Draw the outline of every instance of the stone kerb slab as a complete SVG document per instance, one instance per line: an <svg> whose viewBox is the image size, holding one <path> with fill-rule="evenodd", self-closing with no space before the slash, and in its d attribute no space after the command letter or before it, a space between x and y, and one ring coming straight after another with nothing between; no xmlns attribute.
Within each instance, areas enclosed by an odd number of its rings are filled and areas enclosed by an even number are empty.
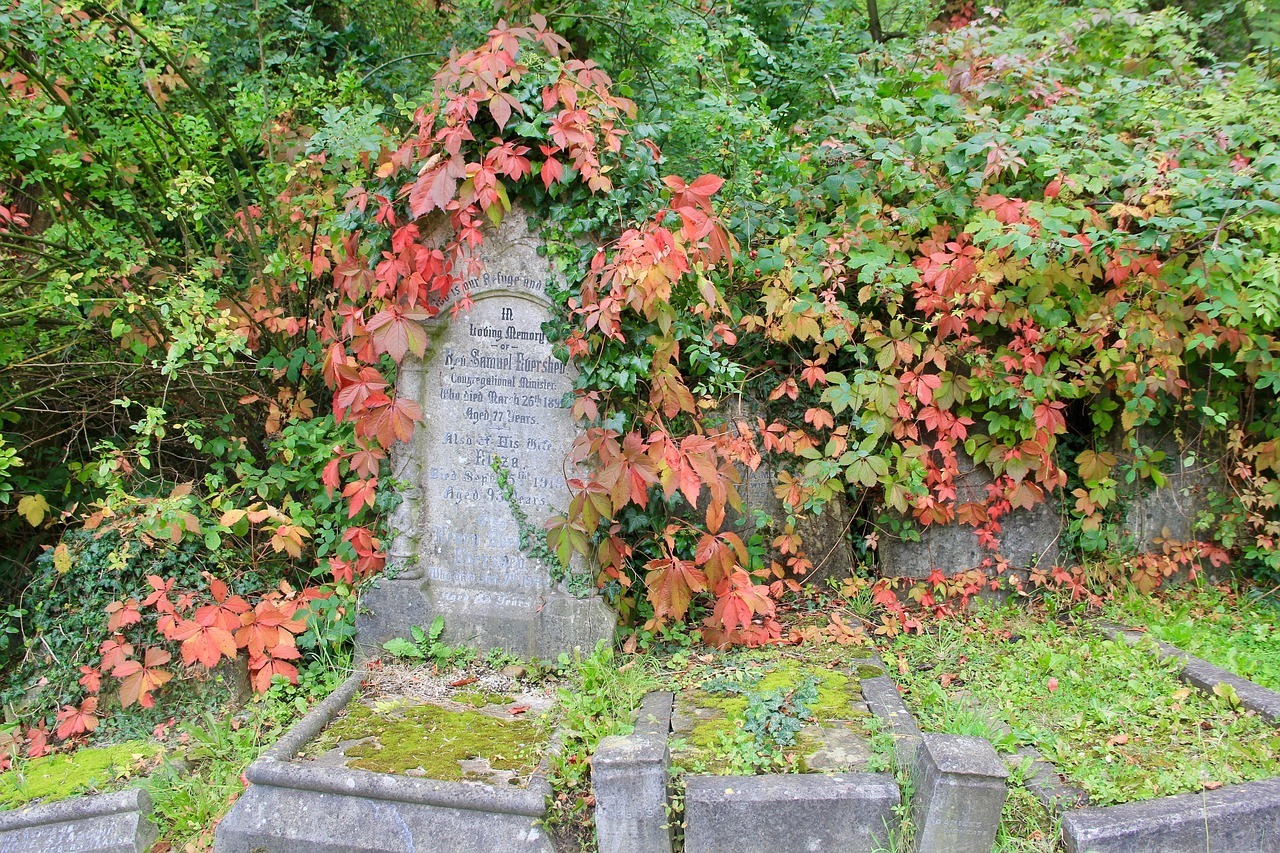
<svg viewBox="0 0 1280 853"><path fill-rule="evenodd" d="M1177 795L1146 801L1102 808L1087 808L1065 813L1062 823L1064 844L1068 853L1132 853L1157 850L1166 853L1217 853L1221 851L1280 851L1280 779L1274 778L1207 791Z"/></svg>
<svg viewBox="0 0 1280 853"><path fill-rule="evenodd" d="M600 742L592 759L592 789L596 802L595 819L597 843L600 853L668 853L672 850L671 823L667 813L670 755L668 746L674 695L668 691L646 694L638 711L635 729L630 736L609 736Z"/></svg>
<svg viewBox="0 0 1280 853"><path fill-rule="evenodd" d="M1123 638L1129 645L1137 645L1148 639L1153 644L1162 659L1177 658L1182 664L1180 678L1203 692L1212 695L1215 687L1223 683L1234 689L1243 706L1258 713L1264 720L1274 725L1280 725L1280 692L1271 690L1139 631L1129 629L1104 621L1094 621L1095 625L1112 640Z"/></svg>
<svg viewBox="0 0 1280 853"><path fill-rule="evenodd" d="M421 404L423 419L408 444L397 444L391 457L395 479L408 485L392 518L387 577L362 597L356 642L365 655L378 655L382 642L443 615L447 643L485 648L501 647L518 656L554 659L559 653L593 649L600 639L612 640L614 616L599 598L577 598L551 579L552 567L527 553L521 542L542 534L544 520L564 511L571 499L565 476L573 476L567 461L577 430L565 401L573 388L573 370L556 359L541 326L553 317L547 288L555 276L523 211L514 208L496 229L490 230L480 251L483 273L456 286L437 306L441 313L426 325L430 340L425 359L408 358L401 367L396 392ZM493 466L496 458L514 495L507 495ZM455 317L452 308L466 295L473 304ZM527 516L523 530L515 509Z"/></svg>
<svg viewBox="0 0 1280 853"><path fill-rule="evenodd" d="M894 811L900 800L900 792L890 773L850 773L830 776L810 774L772 775L744 777L724 776L689 776L686 783L685 814L685 853L800 853L804 851L839 851L847 853L884 849L897 823Z"/></svg>
<svg viewBox="0 0 1280 853"><path fill-rule="evenodd" d="M896 684L886 675L860 679L863 697L872 713L887 725L893 738L895 765L900 769L909 770L915 766L916 756L923 737L921 730L902 699ZM883 672L883 663L877 660L877 664Z"/></svg>
<svg viewBox="0 0 1280 853"><path fill-rule="evenodd" d="M482 783L437 781L330 766L318 767L294 760L301 749L327 726L358 692L362 676L357 672L248 768L245 775L251 786L216 828L214 853L393 853L553 853L554 847L540 826L551 791L544 762L524 789L499 789Z"/></svg>
<svg viewBox="0 0 1280 853"><path fill-rule="evenodd" d="M0 814L0 853L137 853L149 850L159 834L150 820L151 800L146 791L137 787L118 792L80 797L44 805L38 805Z"/></svg>

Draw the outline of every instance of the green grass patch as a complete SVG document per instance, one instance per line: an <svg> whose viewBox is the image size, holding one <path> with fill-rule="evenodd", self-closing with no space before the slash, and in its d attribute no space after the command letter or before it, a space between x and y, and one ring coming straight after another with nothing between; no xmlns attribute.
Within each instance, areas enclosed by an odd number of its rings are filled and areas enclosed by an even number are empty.
<svg viewBox="0 0 1280 853"><path fill-rule="evenodd" d="M60 753L19 762L10 770L0 774L0 804L8 809L39 802L52 802L87 793L100 793L120 789L154 769L163 750L157 745L141 741L129 741L115 745L83 748L71 753Z"/></svg>
<svg viewBox="0 0 1280 853"><path fill-rule="evenodd" d="M1065 626L1013 610L984 610L968 620L943 623L926 635L898 637L887 651L898 656L905 673L897 677L907 688L907 699L924 729L990 737L1005 751L1021 744L1033 746L1100 805L1136 801L1280 775L1280 734L1255 715L1232 707L1227 699L1208 698L1177 680L1177 664L1159 662L1145 650L1110 641L1086 627ZM976 708L1009 725L1012 734L995 732Z"/></svg>
<svg viewBox="0 0 1280 853"><path fill-rule="evenodd" d="M1108 619L1136 628L1145 628L1155 637L1270 689L1280 690L1280 602L1273 598L1254 599L1227 586L1188 586L1169 591L1157 598L1136 592L1106 605L1104 612Z"/></svg>

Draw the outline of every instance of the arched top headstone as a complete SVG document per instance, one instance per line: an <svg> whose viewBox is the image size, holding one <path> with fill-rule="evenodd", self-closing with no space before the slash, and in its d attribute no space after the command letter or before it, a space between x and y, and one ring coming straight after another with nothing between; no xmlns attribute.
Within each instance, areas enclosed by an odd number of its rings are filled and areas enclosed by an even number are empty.
<svg viewBox="0 0 1280 853"><path fill-rule="evenodd" d="M480 252L484 270L457 286L438 303L440 314L428 324L430 343L424 359L408 359L401 367L397 392L420 403L424 416L411 441L393 451L393 475L405 484L402 503L392 519L391 563L400 580L385 581L365 605L375 613L362 621L360 643L364 650L443 615L448 642L485 648L499 646L522 656L550 657L578 646L588 652L598 640L612 638L613 617L598 599L577 599L552 580L552 568L521 547L521 514L526 544L543 535L544 520L565 510L571 497L566 482L568 455L577 431L568 407L574 385L570 368L556 358L541 326L552 317L547 288L554 274L521 210L515 209L486 237ZM454 315L451 307L466 293L472 304Z"/></svg>

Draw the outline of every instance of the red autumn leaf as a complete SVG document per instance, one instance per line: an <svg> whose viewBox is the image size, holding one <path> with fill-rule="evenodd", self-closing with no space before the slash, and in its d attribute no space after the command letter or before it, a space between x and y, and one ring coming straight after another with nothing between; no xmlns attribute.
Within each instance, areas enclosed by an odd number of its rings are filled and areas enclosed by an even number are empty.
<svg viewBox="0 0 1280 853"><path fill-rule="evenodd" d="M231 596L226 584L206 573L215 603L198 608L194 616L195 621L202 625L215 626L229 632L237 630L241 624L240 615L250 609L250 605L240 596Z"/></svg>
<svg viewBox="0 0 1280 853"><path fill-rule="evenodd" d="M820 408L814 407L808 409L805 413L804 420L812 425L815 429L834 428L834 416L828 411Z"/></svg>
<svg viewBox="0 0 1280 853"><path fill-rule="evenodd" d="M292 684L297 684L298 674L296 666L287 661L301 658L295 646L282 644L270 649L268 654L250 658L249 666L252 674L251 680L255 690L260 693L265 693L270 687L273 678L278 675L284 677Z"/></svg>
<svg viewBox="0 0 1280 853"><path fill-rule="evenodd" d="M168 598L168 593L171 592L176 582L176 578L171 578L167 581L156 575L151 575L146 578L153 591L142 601L142 607L153 606L159 613L174 613L174 606Z"/></svg>
<svg viewBox="0 0 1280 853"><path fill-rule="evenodd" d="M334 398L335 415L339 421L343 420L349 408L358 411L364 408L365 401L371 396L376 394L381 395L389 385L378 370L372 367L363 367L357 373L353 370L343 370L338 373L336 385L338 389Z"/></svg>
<svg viewBox="0 0 1280 853"><path fill-rule="evenodd" d="M648 454L642 438L636 430L625 435L620 452L607 461L598 476L599 481L609 490L614 508L621 508L629 501L643 509L647 506L649 486L657 482L659 478L656 466Z"/></svg>
<svg viewBox="0 0 1280 853"><path fill-rule="evenodd" d="M237 644L248 649L251 656L256 658L268 653L274 654L275 648L294 645L294 636L305 630L305 621L295 619L296 607L291 603L278 604L267 599L258 603L253 612L244 614L241 627L236 634Z"/></svg>
<svg viewBox="0 0 1280 853"><path fill-rule="evenodd" d="M63 740L82 734L88 734L96 729L98 721L96 714L98 702L97 697L89 697L84 700L78 708L71 705L64 706L57 714L58 727L55 733L56 737Z"/></svg>
<svg viewBox="0 0 1280 853"><path fill-rule="evenodd" d="M710 585L717 586L726 578L730 577L736 569L746 565L748 557L746 546L736 533L726 532L716 535L704 534L699 541L695 554L695 559L698 565L704 568Z"/></svg>
<svg viewBox="0 0 1280 853"><path fill-rule="evenodd" d="M132 598L125 602L114 601L109 604L105 610L109 617L107 625L109 630L116 631L131 625L141 623L141 616L137 599Z"/></svg>
<svg viewBox="0 0 1280 853"><path fill-rule="evenodd" d="M788 377L771 392L768 398L771 402L785 396L794 401L798 398L799 390L798 385L793 377Z"/></svg>
<svg viewBox="0 0 1280 853"><path fill-rule="evenodd" d="M341 457L336 457L327 463L323 470L321 480L325 488L327 497L332 498L334 491L340 484L340 473L339 468L342 460Z"/></svg>
<svg viewBox="0 0 1280 853"><path fill-rule="evenodd" d="M712 623L721 627L728 633L736 629L744 629L750 626L754 617L772 615L775 609L772 599L768 596L768 586L754 584L750 574L739 568L722 581L716 590L717 602L711 618Z"/></svg>
<svg viewBox="0 0 1280 853"><path fill-rule="evenodd" d="M683 618L688 609L693 593L705 591L707 587L707 578L693 561L683 560L669 552L667 556L652 560L646 564L646 584L650 600L659 619L669 617L679 620Z"/></svg>
<svg viewBox="0 0 1280 853"><path fill-rule="evenodd" d="M1045 401L1035 407L1034 416L1037 426L1054 434L1066 432L1065 409L1065 403L1058 401L1049 402Z"/></svg>
<svg viewBox="0 0 1280 853"><path fill-rule="evenodd" d="M373 477L367 480L357 480L350 483L343 489L343 495L349 502L348 519L353 518L366 506L373 507L376 494L377 478Z"/></svg>
<svg viewBox="0 0 1280 853"><path fill-rule="evenodd" d="M101 671L95 668L86 666L80 666L79 669L82 675L78 682L88 693L95 694L99 692L101 687Z"/></svg>
<svg viewBox="0 0 1280 853"><path fill-rule="evenodd" d="M114 675L114 671L132 655L134 650L132 645L124 641L124 637L118 634L113 638L105 641L99 646L99 651L102 656L99 669L104 672L109 672Z"/></svg>
<svg viewBox="0 0 1280 853"><path fill-rule="evenodd" d="M416 219L435 209L443 209L454 199L458 182L465 174L465 168L462 164L460 158L450 158L435 167L424 172L415 182L409 191L408 196L411 216ZM464 128L454 133L464 133L470 138L470 133Z"/></svg>
<svg viewBox="0 0 1280 853"><path fill-rule="evenodd" d="M377 475L380 469L380 462L387 457L385 453L381 448L374 445L367 445L362 442L350 456L350 472L363 478L369 478Z"/></svg>
<svg viewBox="0 0 1280 853"><path fill-rule="evenodd" d="M422 411L416 402L404 397L397 397L394 401L379 406L363 414L356 422L356 434L362 438L373 438L386 449L397 441L408 441L413 434L414 423L422 419Z"/></svg>
<svg viewBox="0 0 1280 853"><path fill-rule="evenodd" d="M563 172L563 166L560 161L553 157L548 156L541 166L539 176L543 183L545 188L549 190L552 184L562 180Z"/></svg>
<svg viewBox="0 0 1280 853"><path fill-rule="evenodd" d="M27 742L26 754L28 758L37 758L49 753L48 741L50 734L43 722L38 726L29 727L25 732L24 736Z"/></svg>
<svg viewBox="0 0 1280 853"><path fill-rule="evenodd" d="M154 697L150 694L173 678L173 673L158 668L171 660L170 653L156 646L146 649L142 664L135 660L127 661L114 671L113 675L122 679L120 694L121 707L125 709L136 702L143 707L149 708L154 707Z"/></svg>
<svg viewBox="0 0 1280 853"><path fill-rule="evenodd" d="M198 661L208 668L214 667L224 656L229 659L236 658L237 646L234 636L227 630L216 624L217 614L210 608L203 608L203 622L201 614L197 614L196 619L179 621L171 633L171 639L181 641L181 650L183 662L189 666Z"/></svg>
<svg viewBox="0 0 1280 853"><path fill-rule="evenodd" d="M817 384L826 384L826 373L824 369L814 361L808 360L804 360L805 367L801 372L801 377L811 389Z"/></svg>
<svg viewBox="0 0 1280 853"><path fill-rule="evenodd" d="M663 178L663 182L672 193L671 208L692 207L706 209L710 208L710 198L724 185L724 179L716 175L704 174L691 184L686 184L684 180L677 176L668 176Z"/></svg>
<svg viewBox="0 0 1280 853"><path fill-rule="evenodd" d="M385 353L391 355L392 359L398 363L402 361L406 353L410 351L419 357L424 356L428 340L427 333L421 322L429 318L429 314L424 311L406 311L394 306L377 313L367 322L366 327L372 334L376 351L380 354Z"/></svg>

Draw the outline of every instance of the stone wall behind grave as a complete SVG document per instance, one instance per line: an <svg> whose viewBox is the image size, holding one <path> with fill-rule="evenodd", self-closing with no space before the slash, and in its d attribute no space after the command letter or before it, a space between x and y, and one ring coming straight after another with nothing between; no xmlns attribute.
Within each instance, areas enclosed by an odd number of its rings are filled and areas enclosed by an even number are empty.
<svg viewBox="0 0 1280 853"><path fill-rule="evenodd" d="M877 563L879 573L884 577L927 578L935 568L949 576L964 571L980 567L984 560L995 557L994 553L983 547L978 538L976 528L959 522L943 525L919 526L920 541L910 541L887 535L883 536L879 545ZM1016 509L1001 518L1000 552L1013 570L1021 572L1034 568L1048 569L1058 561L1062 521L1057 497L1052 495L1031 510ZM986 488L994 479L985 464L978 464L961 451L959 455L960 474L956 482L957 503L986 502Z"/></svg>

